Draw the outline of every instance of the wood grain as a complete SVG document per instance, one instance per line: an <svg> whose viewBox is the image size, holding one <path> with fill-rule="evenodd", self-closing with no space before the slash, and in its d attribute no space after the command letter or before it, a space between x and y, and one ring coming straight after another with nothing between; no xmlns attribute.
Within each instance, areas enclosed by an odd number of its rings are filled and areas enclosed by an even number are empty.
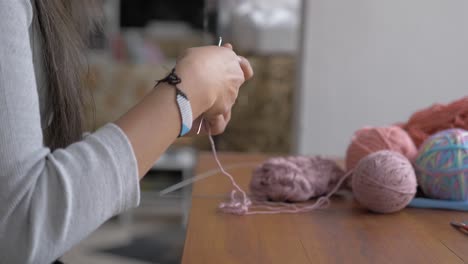
<svg viewBox="0 0 468 264"><path fill-rule="evenodd" d="M330 207L313 213L297 214L238 216L219 213L216 209L221 200L218 195L227 194L231 189L229 182L221 175L216 175L195 184L182 263L192 264L223 263L229 264L240 263L299 263L455 263L464 263L468 261L468 237L449 226L451 220L467 220L468 214L460 212L416 209L406 209L398 213L389 215L373 214L358 206L349 193L344 193L334 198ZM260 162L268 157L262 155L232 154L222 154L223 165L250 162ZM252 167L234 168L231 172L244 188L249 184ZM202 154L199 159L198 173L214 168L215 164L210 155Z"/></svg>

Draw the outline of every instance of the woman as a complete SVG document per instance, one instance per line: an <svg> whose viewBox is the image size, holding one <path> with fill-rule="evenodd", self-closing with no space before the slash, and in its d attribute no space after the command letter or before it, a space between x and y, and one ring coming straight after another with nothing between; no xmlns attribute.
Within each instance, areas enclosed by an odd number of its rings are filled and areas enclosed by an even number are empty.
<svg viewBox="0 0 468 264"><path fill-rule="evenodd" d="M182 105L176 101L176 85L188 100L194 123L198 123L202 114L213 134L222 133L230 117L230 111L242 83L254 75L247 60L234 54L230 45L223 47L212 46L189 49L177 62L175 73L180 83L169 80L162 82L131 110L113 123L108 124L82 139L84 94L81 80L85 70L82 63L82 38L94 24L88 12L94 10L92 1L58 0L1 0L0 5L0 227L0 263L51 263L111 217L139 204L139 181L158 158L183 131L182 120L187 121L189 116L179 110Z"/></svg>

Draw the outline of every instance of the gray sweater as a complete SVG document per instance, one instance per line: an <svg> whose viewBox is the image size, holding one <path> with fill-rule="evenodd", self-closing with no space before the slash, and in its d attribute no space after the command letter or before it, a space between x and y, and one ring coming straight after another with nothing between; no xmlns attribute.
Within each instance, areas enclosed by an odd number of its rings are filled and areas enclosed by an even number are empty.
<svg viewBox="0 0 468 264"><path fill-rule="evenodd" d="M139 202L139 184L136 160L131 146L125 134L115 124L109 124L69 147L52 152L44 145L41 124L41 103L42 85L37 85L33 56L30 40L30 29L33 18L33 9L29 0L0 0L0 263L50 263L92 232L109 218L127 209L137 206Z"/></svg>

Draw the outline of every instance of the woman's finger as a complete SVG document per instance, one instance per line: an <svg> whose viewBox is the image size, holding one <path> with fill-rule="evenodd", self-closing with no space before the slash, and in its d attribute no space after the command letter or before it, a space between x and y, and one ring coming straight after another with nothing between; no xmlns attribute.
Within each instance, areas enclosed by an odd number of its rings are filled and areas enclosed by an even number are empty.
<svg viewBox="0 0 468 264"><path fill-rule="evenodd" d="M223 115L219 115L214 118L208 121L209 128L212 135L217 135L223 133L225 129L226 125L226 123Z"/></svg>
<svg viewBox="0 0 468 264"><path fill-rule="evenodd" d="M227 112L223 114L224 120L226 124L226 127L229 122L230 122L231 118L231 111L227 111Z"/></svg>
<svg viewBox="0 0 468 264"><path fill-rule="evenodd" d="M233 47L230 43L226 43L222 45L223 47L228 48L232 50L233 48Z"/></svg>
<svg viewBox="0 0 468 264"><path fill-rule="evenodd" d="M245 57L239 56L238 55L240 64L242 70L244 74L244 78L247 80L251 79L253 77L254 73L253 68L252 68L250 63Z"/></svg>
<svg viewBox="0 0 468 264"><path fill-rule="evenodd" d="M231 118L231 111L228 111L223 114L215 117L208 120L203 117L200 117L195 120L194 120L191 131L185 136L189 136L202 135L206 135L208 134L208 130L210 130L213 135L217 135L223 133L225 129Z"/></svg>
<svg viewBox="0 0 468 264"><path fill-rule="evenodd" d="M208 124L212 135L218 135L224 132L231 117L231 112L229 111L221 115L219 115L212 119L208 120Z"/></svg>

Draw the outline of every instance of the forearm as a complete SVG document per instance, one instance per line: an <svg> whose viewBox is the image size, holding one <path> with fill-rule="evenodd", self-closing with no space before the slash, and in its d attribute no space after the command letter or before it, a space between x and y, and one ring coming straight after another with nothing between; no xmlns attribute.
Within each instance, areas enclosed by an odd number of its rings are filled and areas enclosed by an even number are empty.
<svg viewBox="0 0 468 264"><path fill-rule="evenodd" d="M181 117L175 99L175 88L165 83L161 83L138 104L115 122L124 132L130 141L137 160L139 177L142 178L156 161L176 139L180 131L181 125ZM192 109L194 118L200 115L202 111L200 106L194 99L192 103Z"/></svg>

